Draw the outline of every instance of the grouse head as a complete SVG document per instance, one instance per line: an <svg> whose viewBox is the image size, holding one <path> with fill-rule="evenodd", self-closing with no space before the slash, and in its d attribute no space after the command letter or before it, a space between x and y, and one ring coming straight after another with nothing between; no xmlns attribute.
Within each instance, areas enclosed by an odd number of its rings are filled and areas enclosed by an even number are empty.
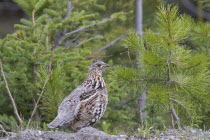
<svg viewBox="0 0 210 140"><path fill-rule="evenodd" d="M94 60L91 65L90 70L96 70L100 72L102 72L103 69L107 67L109 67L109 65L102 61L98 60Z"/></svg>

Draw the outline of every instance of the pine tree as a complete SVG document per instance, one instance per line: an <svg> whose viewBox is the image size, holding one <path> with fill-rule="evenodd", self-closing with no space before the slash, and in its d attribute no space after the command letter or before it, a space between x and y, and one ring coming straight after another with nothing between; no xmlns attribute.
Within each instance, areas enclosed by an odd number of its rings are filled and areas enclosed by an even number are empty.
<svg viewBox="0 0 210 140"><path fill-rule="evenodd" d="M147 108L149 121L153 121L161 116L165 121L165 125L170 125L174 127L181 125L202 124L202 121L206 121L206 114L208 110L207 106L209 105L207 98L210 94L208 90L209 82L209 64L208 62L209 58L204 54L198 51L192 50L182 42L189 37L190 28L190 24L192 24L192 19L185 15L179 15L177 6L169 5L165 7L161 6L156 14L157 18L156 19L157 27L153 29L147 29L144 33L143 39L133 32L132 31L125 40L125 45L135 54L139 64L140 70L132 68L121 67L117 67L116 70L119 78L131 83L137 83L138 90L142 90L147 89Z"/></svg>

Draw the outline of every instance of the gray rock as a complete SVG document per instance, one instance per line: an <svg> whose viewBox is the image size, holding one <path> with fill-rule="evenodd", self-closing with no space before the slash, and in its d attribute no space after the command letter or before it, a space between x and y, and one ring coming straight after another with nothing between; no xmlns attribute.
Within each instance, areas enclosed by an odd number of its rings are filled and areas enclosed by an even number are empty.
<svg viewBox="0 0 210 140"><path fill-rule="evenodd" d="M48 131L30 130L26 130L8 137L1 139L0 137L0 140L179 140L183 139L192 140L210 140L210 132L208 131L203 131L198 129L187 127L189 128L179 129L168 129L165 131L160 132L151 136L152 137L146 138L139 136L132 136L128 137L126 134L120 133L117 135L110 135L91 127L87 127L82 129L75 133L69 133L61 131Z"/></svg>
<svg viewBox="0 0 210 140"><path fill-rule="evenodd" d="M6 138L0 140L118 140L118 139L120 140L120 138L119 136L115 136L107 134L94 128L90 127L86 127L75 133L68 133L59 131L55 132L51 131L47 131L31 130L26 130Z"/></svg>

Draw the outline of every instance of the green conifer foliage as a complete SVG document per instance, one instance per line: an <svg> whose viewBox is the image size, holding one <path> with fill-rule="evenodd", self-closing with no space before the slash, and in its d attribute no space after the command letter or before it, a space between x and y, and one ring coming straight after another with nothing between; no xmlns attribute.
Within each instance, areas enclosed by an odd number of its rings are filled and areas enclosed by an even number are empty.
<svg viewBox="0 0 210 140"><path fill-rule="evenodd" d="M170 126L172 121L172 126L179 122L183 125L202 124L201 122L206 120L206 114L208 110L207 105L209 105L207 98L210 94L208 90L209 82L209 58L204 54L200 52L190 50L186 45L182 45L181 42L189 37L189 32L191 29L192 20L185 15L179 15L177 6L169 5L165 7L160 7L156 15L156 19L157 27L153 29L149 29L144 32L143 38L141 38L136 34L132 32L129 35L125 40L125 44L131 51L135 53L139 63L138 73L134 73L130 68L118 67L116 70L119 78L142 85L136 88L143 90L147 88L147 109L149 121L159 116L163 117Z"/></svg>
<svg viewBox="0 0 210 140"><path fill-rule="evenodd" d="M93 50L99 46L94 46L90 43L91 41L103 39L103 37L96 28L117 18L122 13L115 13L109 17L103 18L100 16L96 9L100 10L104 10L105 6L98 4L97 0L86 1L82 0L78 1L69 1L67 0L63 2L55 0L13 0L23 8L28 17L27 19L21 19L21 24L15 24L17 31L0 41L0 55L11 92L17 104L18 110L24 120L28 120L36 102L39 97L42 90L44 90L43 98L41 98L40 105L34 117L36 120L40 120L40 115L44 116L43 121L49 122L56 114L58 105L66 95L67 95L83 81L87 75L88 68L92 60L87 59L92 54ZM0 96L3 98L0 105L5 114L12 114L12 107L8 103L8 98L4 86L4 82L0 82ZM45 89L42 89L48 73L50 76ZM1 76L0 81L3 81Z"/></svg>
<svg viewBox="0 0 210 140"><path fill-rule="evenodd" d="M112 61L109 62L110 68L106 69L106 71L105 80L108 91L108 104L105 113L101 119L97 124L98 127L103 129L103 123L105 123L109 124L109 129L112 133L110 134L116 134L123 131L130 132L138 126L138 122L136 119L136 113L137 113L135 104L135 98L136 100L135 94L131 94L129 93L134 92L134 88L125 88L126 86L125 86L123 81L116 78L116 74L113 67ZM128 86L126 87L130 87L130 85L126 85Z"/></svg>
<svg viewBox="0 0 210 140"><path fill-rule="evenodd" d="M45 78L46 80L49 73L50 73L49 79L47 83L46 87L42 100L42 105L41 109L43 113L42 119L48 120L46 119L48 119L52 120L57 114L56 109L57 111L58 107L63 100L65 98L69 91L68 90L69 85L70 87L70 83L69 83L66 75L64 71L62 66L56 66L51 72L47 72L46 69L46 67L40 67L37 75L39 80L41 81L37 83L37 87L42 88L45 82Z"/></svg>

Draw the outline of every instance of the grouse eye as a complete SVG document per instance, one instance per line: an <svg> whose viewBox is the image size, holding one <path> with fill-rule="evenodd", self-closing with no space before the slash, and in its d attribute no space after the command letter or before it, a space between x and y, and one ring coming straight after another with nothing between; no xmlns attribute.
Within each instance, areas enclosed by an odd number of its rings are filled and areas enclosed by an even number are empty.
<svg viewBox="0 0 210 140"><path fill-rule="evenodd" d="M98 67L101 67L101 64L97 64Z"/></svg>

